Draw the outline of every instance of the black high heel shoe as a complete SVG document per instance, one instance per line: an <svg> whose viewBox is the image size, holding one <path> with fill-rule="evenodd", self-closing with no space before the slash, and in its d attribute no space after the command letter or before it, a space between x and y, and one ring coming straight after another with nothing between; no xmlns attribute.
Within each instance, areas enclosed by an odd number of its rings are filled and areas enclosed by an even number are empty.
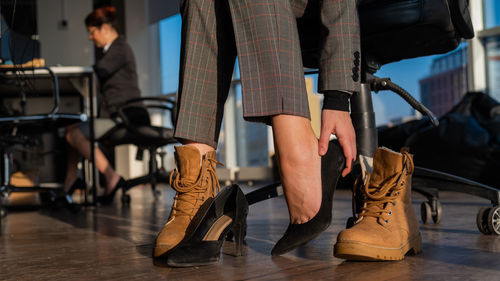
<svg viewBox="0 0 500 281"><path fill-rule="evenodd" d="M121 176L119 180L111 192L108 194L100 196L97 197L97 200L100 204L105 205L109 205L113 203L114 197L118 189L122 189L126 187L126 182Z"/></svg>
<svg viewBox="0 0 500 281"><path fill-rule="evenodd" d="M227 233L231 230L234 236L236 251L235 256L241 256L244 234L244 228L248 211L248 203L241 189L236 184L223 189L219 194L200 209L193 219L186 232L190 234L185 237L177 246L164 254L154 259L156 265L166 265L174 267L181 267L198 266L211 264L219 261L221 248Z"/></svg>
<svg viewBox="0 0 500 281"><path fill-rule="evenodd" d="M73 183L66 193L66 195L67 195L71 196L77 189L80 190L85 190L87 186L85 182L79 177L77 177L77 178Z"/></svg>
<svg viewBox="0 0 500 281"><path fill-rule="evenodd" d="M312 219L305 223L301 224L290 224L282 238L276 243L271 252L273 256L281 255L290 251L312 240L329 227L332 217L332 209L333 195L338 181L345 164L345 160L342 149L337 141L330 141L327 153L321 159L322 198L321 205L319 211Z"/></svg>

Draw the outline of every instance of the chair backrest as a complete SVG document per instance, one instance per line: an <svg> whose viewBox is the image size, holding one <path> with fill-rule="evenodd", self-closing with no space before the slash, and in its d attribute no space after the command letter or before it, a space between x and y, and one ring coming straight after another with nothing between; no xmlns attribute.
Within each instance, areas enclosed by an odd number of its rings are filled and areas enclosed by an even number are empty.
<svg viewBox="0 0 500 281"><path fill-rule="evenodd" d="M463 38L469 39L474 36L473 28L468 9L469 0L359 0L358 7L360 22L362 49L365 59L374 61L380 65L405 59L449 52L457 47Z"/></svg>
<svg viewBox="0 0 500 281"><path fill-rule="evenodd" d="M173 116L176 106L175 101L167 97L158 96L154 97L145 97L130 99L111 117L117 118L118 124L111 130L101 137L98 141L103 144L113 146L123 144L134 144L140 147L157 147L177 142L173 137L173 129L171 126L161 127L152 125L149 110L168 110Z"/></svg>
<svg viewBox="0 0 500 281"><path fill-rule="evenodd" d="M128 106L122 109L122 113L123 113L121 117L126 119L125 122L132 126L150 126L151 124L150 116L148 111L145 107L137 106Z"/></svg>
<svg viewBox="0 0 500 281"><path fill-rule="evenodd" d="M363 60L370 65L380 65L406 59L449 52L457 47L463 38L468 40L474 36L474 32L469 12L469 0L358 0L358 8L360 23ZM319 68L319 51L323 43L317 38L322 38L327 31L321 23L319 15L320 5L315 2L308 8L302 17L297 20L304 66L311 68Z"/></svg>

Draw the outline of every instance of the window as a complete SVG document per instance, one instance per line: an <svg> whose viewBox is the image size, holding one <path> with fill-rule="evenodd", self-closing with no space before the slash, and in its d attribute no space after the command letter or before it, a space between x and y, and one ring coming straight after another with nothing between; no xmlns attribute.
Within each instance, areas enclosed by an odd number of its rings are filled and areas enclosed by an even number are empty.
<svg viewBox="0 0 500 281"><path fill-rule="evenodd" d="M490 35L482 40L486 51L487 89L488 94L497 100L500 100L500 32L495 35ZM497 27L500 27L500 2L496 0L483 0L484 14L485 29L489 29Z"/></svg>
<svg viewBox="0 0 500 281"><path fill-rule="evenodd" d="M497 100L500 100L500 36L496 36L494 37L490 37L485 39L486 54L487 60L488 85L489 91L488 89L490 95Z"/></svg>
<svg viewBox="0 0 500 281"><path fill-rule="evenodd" d="M498 26L500 26L500 2L497 0L484 0L484 19L485 29L492 28ZM476 0L471 0L474 1Z"/></svg>
<svg viewBox="0 0 500 281"><path fill-rule="evenodd" d="M167 94L177 92L178 87L180 55L181 35L181 15L175 15L159 21L160 56L161 66L162 88L162 93Z"/></svg>

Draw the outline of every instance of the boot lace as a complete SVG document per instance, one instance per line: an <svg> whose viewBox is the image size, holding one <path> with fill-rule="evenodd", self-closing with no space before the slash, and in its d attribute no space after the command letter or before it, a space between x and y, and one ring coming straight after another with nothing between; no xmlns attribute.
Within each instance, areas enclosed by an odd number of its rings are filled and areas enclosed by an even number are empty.
<svg viewBox="0 0 500 281"><path fill-rule="evenodd" d="M223 164L212 158L205 158L202 162L201 171L202 171L199 177L194 181L188 178L183 178L182 179L176 167L170 174L169 183L172 188L177 191L172 209L173 210L172 214L177 215L193 216L198 211L199 207L207 198L203 198L203 194L206 192L207 186L210 182L214 183L217 186L217 191L220 192L221 188L218 180L216 176L215 166L218 164L223 166ZM211 197L215 197L216 193L216 189L212 188L209 192ZM209 175L206 175L207 171Z"/></svg>
<svg viewBox="0 0 500 281"><path fill-rule="evenodd" d="M412 158L407 150L402 151L403 157L403 168L401 172L397 173L384 181L379 187L370 183L370 174L367 174L365 183L361 189L364 199L365 204L361 209L360 218L365 217L374 217L386 223L390 222L386 215L391 215L392 211L387 207L396 205L394 201L400 196L400 191L404 188L405 184L404 180L406 176L413 173L413 162Z"/></svg>

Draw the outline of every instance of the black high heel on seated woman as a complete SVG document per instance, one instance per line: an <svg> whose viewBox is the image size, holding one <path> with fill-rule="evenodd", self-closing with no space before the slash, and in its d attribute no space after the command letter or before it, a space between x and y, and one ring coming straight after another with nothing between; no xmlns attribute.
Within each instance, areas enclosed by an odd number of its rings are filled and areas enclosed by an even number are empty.
<svg viewBox="0 0 500 281"><path fill-rule="evenodd" d="M80 190L85 190L87 186L84 180L83 180L79 177L78 176L66 193L67 195L71 196L77 189Z"/></svg>
<svg viewBox="0 0 500 281"><path fill-rule="evenodd" d="M185 238L176 246L167 252L160 256L155 258L155 265L166 265L174 267L184 267L206 265L218 262L222 245L226 234L231 230L234 236L236 251L235 255L240 256L242 252L242 248L244 235L244 228L248 211L248 203L241 189L236 184L223 189L215 198L207 200L195 216L188 227Z"/></svg>
<svg viewBox="0 0 500 281"><path fill-rule="evenodd" d="M290 251L312 240L329 227L332 217L332 211L333 195L342 170L344 169L345 163L343 152L338 142L334 141L330 141L327 153L321 159L322 200L320 208L318 212L312 219L305 223L301 224L292 224L290 223L284 235L274 246L271 253L274 256L281 255Z"/></svg>
<svg viewBox="0 0 500 281"><path fill-rule="evenodd" d="M113 200L116 193L118 189L122 189L122 188L126 187L126 182L121 176L119 180L113 189L109 194L101 195L103 196L98 196L97 200L100 204L105 205L109 205L113 203Z"/></svg>

